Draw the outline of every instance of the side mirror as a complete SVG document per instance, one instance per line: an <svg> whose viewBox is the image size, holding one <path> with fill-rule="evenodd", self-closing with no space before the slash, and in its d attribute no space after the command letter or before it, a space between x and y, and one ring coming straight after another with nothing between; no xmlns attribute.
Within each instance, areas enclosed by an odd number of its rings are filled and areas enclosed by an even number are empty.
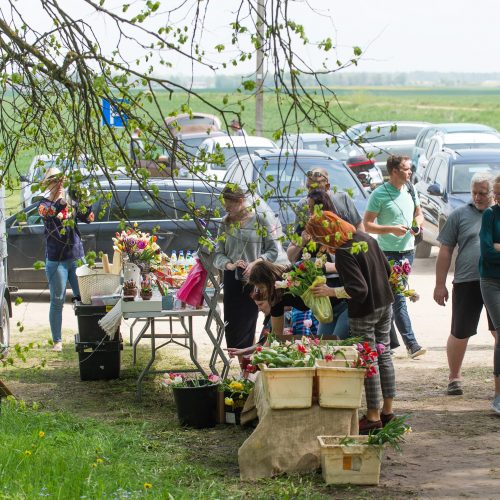
<svg viewBox="0 0 500 500"><path fill-rule="evenodd" d="M430 195L435 196L442 196L443 192L442 193L441 186L437 183L433 183L428 187L427 191Z"/></svg>

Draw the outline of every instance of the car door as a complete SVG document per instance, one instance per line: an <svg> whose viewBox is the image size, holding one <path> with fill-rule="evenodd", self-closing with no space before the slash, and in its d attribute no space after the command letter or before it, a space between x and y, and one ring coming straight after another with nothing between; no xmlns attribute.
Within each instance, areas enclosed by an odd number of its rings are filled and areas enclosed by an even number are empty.
<svg viewBox="0 0 500 500"><path fill-rule="evenodd" d="M98 248L109 255L113 255L113 244L112 239L116 233L137 223L139 230L150 233L157 227L158 244L165 253L169 249L172 238L172 233L176 228L176 213L171 193L166 191L159 191L160 200L145 191L130 187L113 189L110 204L106 211L107 215L100 225Z"/></svg>
<svg viewBox="0 0 500 500"><path fill-rule="evenodd" d="M446 178L447 172L447 161L439 156L431 159L432 165L430 162L426 179L427 191L425 196L426 204L425 203L424 224L425 230L431 235L431 239L436 240L439 230L439 216L443 208L443 195L431 195L428 191L429 187L438 182L442 182L443 178ZM442 189L445 190L447 186L441 185Z"/></svg>

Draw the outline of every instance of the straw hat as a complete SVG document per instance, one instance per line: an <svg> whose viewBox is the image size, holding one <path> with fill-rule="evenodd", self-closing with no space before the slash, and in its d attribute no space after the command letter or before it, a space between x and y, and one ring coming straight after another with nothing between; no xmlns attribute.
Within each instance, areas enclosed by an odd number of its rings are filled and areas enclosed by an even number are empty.
<svg viewBox="0 0 500 500"><path fill-rule="evenodd" d="M46 172L43 181L45 183L50 182L56 180L54 178L61 175L63 173L56 167L50 167Z"/></svg>

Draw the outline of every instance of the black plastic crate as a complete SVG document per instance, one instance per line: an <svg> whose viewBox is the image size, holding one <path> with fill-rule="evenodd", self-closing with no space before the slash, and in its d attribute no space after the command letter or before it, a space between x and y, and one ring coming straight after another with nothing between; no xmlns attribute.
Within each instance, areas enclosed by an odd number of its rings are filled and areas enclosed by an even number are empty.
<svg viewBox="0 0 500 500"><path fill-rule="evenodd" d="M81 341L90 342L105 340L110 340L109 335L98 325L98 321L103 318L112 307L113 306L97 305L85 305L78 302L74 305L75 314L77 317L78 327L78 331ZM115 338L118 338L119 334L117 331Z"/></svg>
<svg viewBox="0 0 500 500"><path fill-rule="evenodd" d="M75 349L78 353L79 361L80 375L81 381L92 380L107 380L119 378L120 373L122 342L118 341L109 341L91 342L87 341L81 342L78 333L75 337Z"/></svg>

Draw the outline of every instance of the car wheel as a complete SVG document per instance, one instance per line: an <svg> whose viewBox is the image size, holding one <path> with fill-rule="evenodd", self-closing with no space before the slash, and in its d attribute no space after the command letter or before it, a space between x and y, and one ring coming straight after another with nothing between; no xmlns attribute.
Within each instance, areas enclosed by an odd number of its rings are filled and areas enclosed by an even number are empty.
<svg viewBox="0 0 500 500"><path fill-rule="evenodd" d="M10 329L9 310L7 302L4 299L1 312L0 340L0 343L9 346L10 336Z"/></svg>
<svg viewBox="0 0 500 500"><path fill-rule="evenodd" d="M430 257L432 246L432 245L424 241L421 241L417 246L415 252L415 257L418 258L426 258Z"/></svg>

